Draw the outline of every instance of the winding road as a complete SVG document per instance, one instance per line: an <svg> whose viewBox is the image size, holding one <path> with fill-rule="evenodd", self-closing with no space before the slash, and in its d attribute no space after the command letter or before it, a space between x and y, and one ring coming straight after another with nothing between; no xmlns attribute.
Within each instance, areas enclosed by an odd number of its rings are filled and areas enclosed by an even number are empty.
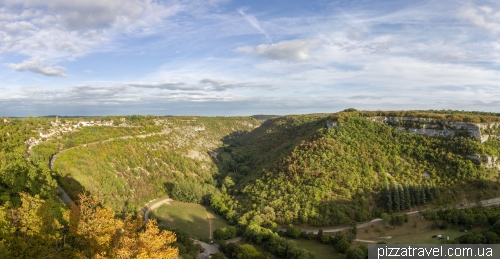
<svg viewBox="0 0 500 259"><path fill-rule="evenodd" d="M103 143L115 140L116 139L143 138L155 135L167 134L171 132L171 129L166 129L162 131L154 133L138 135L131 135L107 139L105 140L97 141L61 150L52 157L49 163L50 170L53 170L53 165L59 155L64 152L89 145L93 145L99 143ZM167 204L173 200L169 198L161 198L150 201L143 208L144 218L145 222L148 222L150 212L163 204ZM210 254L216 253L218 250L218 244L209 244L196 240L193 242L201 244L205 251L199 254L198 259L203 259ZM58 183L57 188L61 199L66 206L71 207L74 203L64 190ZM383 219L377 218L370 221L360 223L356 226L359 228L384 223ZM482 206L491 206L500 204L500 197L481 201ZM323 232L336 232L350 229L353 227L347 226L341 227L323 228ZM463 209L477 206L477 204L473 203L465 206L457 206L456 209ZM239 242L243 237L237 237L226 241L228 243ZM418 211L406 213L411 217L421 214L422 212ZM309 229L305 228L301 231L312 232L317 234L319 229ZM212 232L212 228L210 219L207 213L207 219L209 220L211 236ZM277 230L286 231L286 228L280 228ZM437 211L440 209L436 209L432 211Z"/></svg>
<svg viewBox="0 0 500 259"><path fill-rule="evenodd" d="M385 221L381 218L377 218L370 221L365 222L356 224L359 229L360 228L382 223ZM487 206L500 205L500 197L494 198L485 200L481 200L480 202L482 206ZM352 229L352 226L342 226L344 227L322 228L323 232L335 232ZM457 209L464 209L473 207L479 205L476 203L470 203L472 204L456 206ZM422 215L423 211L411 211L413 212L405 213L412 217L419 215ZM301 229L302 231L311 232L317 234L319 229ZM286 231L286 228L280 228L277 230ZM439 211L439 209L434 209L430 211Z"/></svg>
<svg viewBox="0 0 500 259"><path fill-rule="evenodd" d="M53 166L55 161L60 154L77 148L85 147L88 145L93 145L95 144L108 142L117 139L143 138L156 135L161 135L170 133L173 130L168 128L158 132L146 134L134 135L130 135L113 138L105 139L107 140L96 141L85 144L83 144L69 148L61 150L57 153L53 155L49 163L49 169L53 171ZM58 183L57 187L60 197L62 201L66 206L70 207L75 204L67 194L63 188ZM147 221L147 219L145 216L145 220Z"/></svg>

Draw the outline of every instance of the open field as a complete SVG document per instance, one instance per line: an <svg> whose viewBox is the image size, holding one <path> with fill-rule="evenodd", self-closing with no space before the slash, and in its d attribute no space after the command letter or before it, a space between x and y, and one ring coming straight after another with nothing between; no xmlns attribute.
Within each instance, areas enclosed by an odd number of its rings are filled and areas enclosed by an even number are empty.
<svg viewBox="0 0 500 259"><path fill-rule="evenodd" d="M199 204L187 203L173 201L166 205L161 205L158 209L154 210L150 217L158 220L159 224L173 229L178 228L184 230L192 237L196 239L205 238L211 238L211 232L217 228L228 226L227 222L222 218L214 213L214 212L211 208L203 206ZM210 218L210 222L207 218ZM210 223L213 225L210 227Z"/></svg>
<svg viewBox="0 0 500 259"><path fill-rule="evenodd" d="M438 238L432 238L433 235L441 235L446 238L447 236L451 240L466 233L459 232L462 227L454 225L450 225L447 229L443 230L436 228L432 228L433 221L424 220L422 216L411 217L409 222L405 223L401 226L393 226L386 223L385 225L381 224L363 228L358 228L357 239L379 242L383 241L390 244L392 243L407 244L436 244L440 243ZM367 242L354 242L351 248L361 244L370 244ZM476 228L467 231L479 231L484 230L481 228ZM414 228L414 222L418 225Z"/></svg>
<svg viewBox="0 0 500 259"><path fill-rule="evenodd" d="M296 239L292 239L297 243L297 247L302 248L316 253L317 257L317 259L337 259L342 258L340 254L337 252L333 245L334 244L322 244L316 241L310 240Z"/></svg>

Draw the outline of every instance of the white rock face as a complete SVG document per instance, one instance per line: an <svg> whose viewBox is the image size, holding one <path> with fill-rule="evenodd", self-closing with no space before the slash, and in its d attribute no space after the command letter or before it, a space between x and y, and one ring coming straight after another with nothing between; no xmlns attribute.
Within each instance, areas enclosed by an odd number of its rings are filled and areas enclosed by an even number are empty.
<svg viewBox="0 0 500 259"><path fill-rule="evenodd" d="M327 128L332 128L336 126L337 124L338 123L330 120L327 120L326 125L327 123Z"/></svg>
<svg viewBox="0 0 500 259"><path fill-rule="evenodd" d="M481 143L487 140L491 135L482 135L481 130L496 128L497 130L500 125L498 122L492 123L481 123L477 124L464 122L453 122L445 121L429 118L399 117L388 117L378 116L376 117L367 118L375 122L380 122L385 124L392 125L398 130L403 131L408 131L409 133L413 133L436 137L440 136L443 137L452 137L458 134L463 134L473 138L476 138L480 139ZM420 126L417 128L409 126L407 127L404 125L415 125L416 123Z"/></svg>
<svg viewBox="0 0 500 259"><path fill-rule="evenodd" d="M467 155L468 158L476 161L482 165L488 168L497 168L500 172L500 161L499 161L497 156L493 156L477 155Z"/></svg>

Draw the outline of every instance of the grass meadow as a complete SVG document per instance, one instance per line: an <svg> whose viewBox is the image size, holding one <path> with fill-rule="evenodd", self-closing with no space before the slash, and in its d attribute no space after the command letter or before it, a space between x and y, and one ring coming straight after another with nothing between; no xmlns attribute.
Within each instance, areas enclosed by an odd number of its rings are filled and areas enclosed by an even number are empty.
<svg viewBox="0 0 500 259"><path fill-rule="evenodd" d="M193 238L197 239L206 238L211 238L211 229L212 233L215 229L228 226L228 224L223 218L216 214L211 208L198 204L178 202L179 201L173 201L168 204L163 205L153 211L151 218L155 218L158 220L159 224L173 229L178 228L184 230ZM208 218L210 218L210 222L209 222Z"/></svg>

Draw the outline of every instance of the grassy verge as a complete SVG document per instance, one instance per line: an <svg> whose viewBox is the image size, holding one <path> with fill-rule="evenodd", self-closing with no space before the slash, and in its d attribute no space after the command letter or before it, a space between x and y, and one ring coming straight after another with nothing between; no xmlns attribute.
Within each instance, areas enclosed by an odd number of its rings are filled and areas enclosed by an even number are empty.
<svg viewBox="0 0 500 259"><path fill-rule="evenodd" d="M292 240L297 243L297 247L302 248L316 253L317 257L317 259L336 259L343 258L335 249L333 244L322 244L312 240L294 239Z"/></svg>
<svg viewBox="0 0 500 259"><path fill-rule="evenodd" d="M401 226L391 226L388 224L384 225L382 224L358 229L357 239L376 242L385 242L389 244L399 243L400 244L436 244L440 243L439 239L431 237L434 235L441 235L445 238L449 236L450 240L465 234L459 231L463 227L451 225L446 229L443 230L432 227L434 221L428 221L423 218L423 216L418 216L416 217L412 217L409 222L405 223ZM369 242L359 242L354 242L353 247L362 244L368 245ZM484 230L481 228L476 228L468 231L479 231Z"/></svg>
<svg viewBox="0 0 500 259"><path fill-rule="evenodd" d="M178 228L184 230L192 237L197 239L204 238L209 238L210 234L210 228L207 214L212 223L212 231L217 228L229 226L228 224L224 219L217 215L209 208L199 204L185 203L174 201L169 204L161 206L152 213L151 218L156 218L159 222L159 224L171 228Z"/></svg>

